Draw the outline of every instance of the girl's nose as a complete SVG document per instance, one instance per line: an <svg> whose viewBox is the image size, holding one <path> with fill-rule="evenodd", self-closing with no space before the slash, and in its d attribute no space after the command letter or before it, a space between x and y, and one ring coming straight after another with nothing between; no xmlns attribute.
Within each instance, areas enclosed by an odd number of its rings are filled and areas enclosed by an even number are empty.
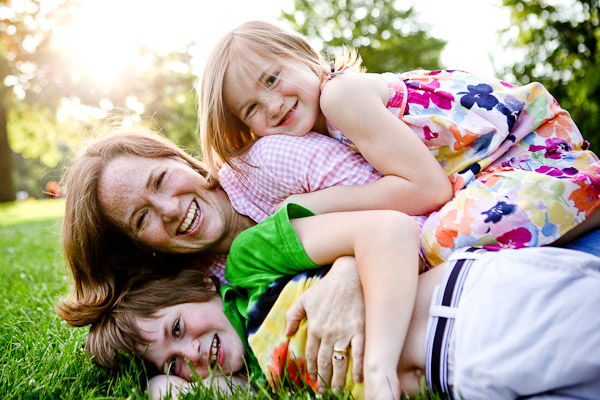
<svg viewBox="0 0 600 400"><path fill-rule="evenodd" d="M279 116L282 110L283 102L283 97L277 93L273 92L270 92L267 97L265 101L265 105L267 112L268 116L272 118Z"/></svg>

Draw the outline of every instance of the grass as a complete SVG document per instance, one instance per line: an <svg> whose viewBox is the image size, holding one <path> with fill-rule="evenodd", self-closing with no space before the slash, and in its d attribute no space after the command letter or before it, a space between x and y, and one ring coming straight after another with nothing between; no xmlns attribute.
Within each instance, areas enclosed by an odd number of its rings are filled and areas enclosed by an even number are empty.
<svg viewBox="0 0 600 400"><path fill-rule="evenodd" d="M34 200L0 205L0 292L0 399L148 399L144 389L147 379L142 368L131 362L115 371L107 371L96 366L87 356L84 351L87 328L70 328L58 318L54 311L54 305L58 299L66 294L67 284L65 265L61 254L59 235L64 203L59 200ZM258 387L258 394L239 393L234 399L317 399L315 395L305 389L292 392L283 388L274 394L264 387ZM213 390L202 388L182 397L192 399L222 399L227 397ZM330 393L318 398L349 399L349 394L334 395Z"/></svg>

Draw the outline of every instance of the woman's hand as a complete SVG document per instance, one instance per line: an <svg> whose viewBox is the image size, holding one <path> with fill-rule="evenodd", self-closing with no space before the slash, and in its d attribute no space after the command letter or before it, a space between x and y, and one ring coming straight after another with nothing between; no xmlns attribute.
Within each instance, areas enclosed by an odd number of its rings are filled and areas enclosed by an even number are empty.
<svg viewBox="0 0 600 400"><path fill-rule="evenodd" d="M329 385L335 390L342 390L345 384L345 380L348 364L348 356L334 357L334 349L351 349L353 360L353 375L355 383L362 381L362 367L364 351L364 322L365 318L363 294L357 271L354 257L341 257L335 261L327 275L319 282L305 292L290 308L286 315L287 322L286 335L290 336L297 330L299 322L306 316L308 323L308 335L306 349L307 371L312 381L319 377L318 386L320 392L324 392Z"/></svg>

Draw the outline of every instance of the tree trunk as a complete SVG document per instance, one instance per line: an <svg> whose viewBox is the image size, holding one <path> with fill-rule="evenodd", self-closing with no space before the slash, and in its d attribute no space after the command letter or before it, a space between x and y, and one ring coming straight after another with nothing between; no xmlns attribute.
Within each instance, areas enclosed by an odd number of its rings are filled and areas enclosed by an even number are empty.
<svg viewBox="0 0 600 400"><path fill-rule="evenodd" d="M7 126L7 113L6 109L0 100L0 202L15 201L15 194L13 178L12 163L12 152L9 144Z"/></svg>

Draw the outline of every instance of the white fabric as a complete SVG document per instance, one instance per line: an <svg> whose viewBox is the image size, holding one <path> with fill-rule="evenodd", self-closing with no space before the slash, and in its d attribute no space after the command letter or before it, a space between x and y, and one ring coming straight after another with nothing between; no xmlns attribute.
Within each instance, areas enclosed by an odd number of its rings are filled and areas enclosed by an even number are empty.
<svg viewBox="0 0 600 400"><path fill-rule="evenodd" d="M464 283L455 322L449 356L450 376L454 399L513 399L521 396L551 398L575 398L600 399L600 258L585 253L558 248L544 247L485 253L473 264Z"/></svg>

